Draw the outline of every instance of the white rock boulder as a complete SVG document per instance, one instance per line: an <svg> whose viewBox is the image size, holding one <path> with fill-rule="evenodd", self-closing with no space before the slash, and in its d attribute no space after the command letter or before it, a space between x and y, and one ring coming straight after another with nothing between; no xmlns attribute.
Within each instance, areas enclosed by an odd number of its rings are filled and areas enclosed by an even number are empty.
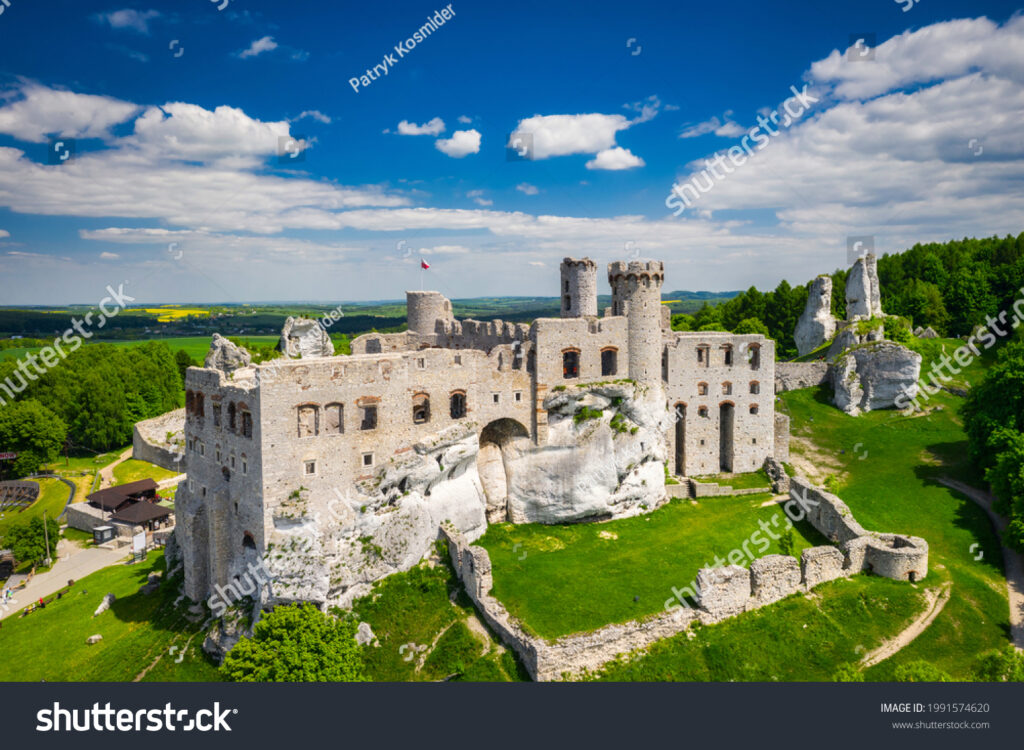
<svg viewBox="0 0 1024 750"><path fill-rule="evenodd" d="M818 348L835 334L836 320L831 311L832 279L828 276L818 276L811 284L805 308L797 323L794 335L798 353L802 356Z"/></svg>
<svg viewBox="0 0 1024 750"><path fill-rule="evenodd" d="M920 373L921 355L893 342L884 341L856 348L839 358L832 370L834 393L834 405L853 416L863 412L900 406L897 400L902 394L909 401L917 395L917 383Z"/></svg>
<svg viewBox="0 0 1024 750"><path fill-rule="evenodd" d="M319 321L303 318L288 317L282 330L279 348L288 358L307 358L328 357L334 355L334 347L329 335Z"/></svg>
<svg viewBox="0 0 1024 750"><path fill-rule="evenodd" d="M216 369L228 374L242 368L247 367L251 364L251 356L249 352L230 341L219 334L214 333L211 341L211 345L205 358L204 367Z"/></svg>

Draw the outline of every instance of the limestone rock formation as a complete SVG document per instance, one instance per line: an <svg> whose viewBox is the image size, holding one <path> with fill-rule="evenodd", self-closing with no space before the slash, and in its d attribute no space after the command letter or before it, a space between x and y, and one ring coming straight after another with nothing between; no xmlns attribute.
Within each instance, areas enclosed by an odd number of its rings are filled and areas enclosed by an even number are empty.
<svg viewBox="0 0 1024 750"><path fill-rule="evenodd" d="M869 254L857 259L850 270L846 284L847 320L853 320L884 316L880 300L880 289L877 268L877 260L875 255Z"/></svg>
<svg viewBox="0 0 1024 750"><path fill-rule="evenodd" d="M880 323L877 327L872 328L865 333L860 333L856 322L852 324L847 323L840 329L826 353L826 359L832 363L847 351L860 345L884 340L884 325Z"/></svg>
<svg viewBox="0 0 1024 750"><path fill-rule="evenodd" d="M279 348L288 358L307 358L328 357L334 355L334 346L325 328L317 321L305 318L298 318L288 317L282 330Z"/></svg>
<svg viewBox="0 0 1024 750"><path fill-rule="evenodd" d="M103 637L101 634L96 634L89 636L86 640L87 645L94 645L102 641Z"/></svg>
<svg viewBox="0 0 1024 750"><path fill-rule="evenodd" d="M832 370L835 405L850 415L856 415L862 412L895 407L897 398L902 394L909 400L917 395L917 383L920 373L921 355L893 342L884 341L854 349L839 358Z"/></svg>
<svg viewBox="0 0 1024 750"><path fill-rule="evenodd" d="M659 421L665 418L664 406L654 397L642 394L632 384L612 384L603 386L580 387L552 394L545 401L549 431L547 443L510 457L506 463L508 474L508 520L517 523L561 523L637 515L664 502L664 430Z"/></svg>
<svg viewBox="0 0 1024 750"><path fill-rule="evenodd" d="M937 332L929 326L922 330L919 334L915 334L920 338L927 339L934 339L939 337Z"/></svg>
<svg viewBox="0 0 1024 750"><path fill-rule="evenodd" d="M251 363L251 355L243 348L239 347L219 334L214 333L211 341L211 345L204 362L204 367L217 369L227 374L244 367L248 367Z"/></svg>
<svg viewBox="0 0 1024 750"><path fill-rule="evenodd" d="M836 329L836 320L830 310L832 290L832 279L828 276L818 276L811 284L805 308L797 323L794 335L798 353L802 356L816 349L832 337Z"/></svg>

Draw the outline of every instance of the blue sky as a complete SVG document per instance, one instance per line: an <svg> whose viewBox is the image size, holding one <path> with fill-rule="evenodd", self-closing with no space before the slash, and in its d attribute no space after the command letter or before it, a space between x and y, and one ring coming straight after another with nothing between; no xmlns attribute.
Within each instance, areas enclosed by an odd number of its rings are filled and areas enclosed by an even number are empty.
<svg viewBox="0 0 1024 750"><path fill-rule="evenodd" d="M140 301L353 300L395 298L420 284L419 257L429 260L426 284L454 296L557 294L557 265L564 255L665 259L668 289L772 288L784 277L796 284L845 264L847 235L870 235L881 253L918 242L1024 230L1024 24L1012 2L921 2L792 3L781 9L755 3L452 3L453 16L403 57L394 50L445 5L423 2L368 3L227 1L112 3L52 0L11 0L0 25L0 304L95 303L106 285L121 283ZM676 216L666 202L674 183L686 183L791 95L791 87L810 96L808 109ZM348 81L394 55L388 74L355 91ZM532 158L509 160L509 136L533 139ZM49 165L51 141L75 140L74 157ZM859 60L846 50L862 34L871 50Z"/></svg>

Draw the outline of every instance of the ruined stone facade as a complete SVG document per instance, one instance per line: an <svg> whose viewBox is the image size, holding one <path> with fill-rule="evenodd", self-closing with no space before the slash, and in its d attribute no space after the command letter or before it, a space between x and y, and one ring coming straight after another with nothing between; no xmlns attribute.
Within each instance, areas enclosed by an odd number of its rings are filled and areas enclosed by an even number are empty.
<svg viewBox="0 0 1024 750"><path fill-rule="evenodd" d="M417 563L436 537L439 523L447 520L473 539L483 533L488 522L592 520L641 513L666 501L663 462L678 476L755 471L775 452L774 342L759 335L670 331L660 301L664 270L661 262L615 262L607 267L613 306L597 318L596 264L588 259L566 259L560 275L561 317L537 319L531 325L454 319L450 301L437 292L407 292L408 331L360 336L352 342L352 355L299 357L254 365L234 361L217 370L221 356L187 372L185 439L189 478L177 495L178 540L185 565L187 595L199 601L244 575L249 564L261 560L288 567L275 584L274 599L347 603L371 581ZM294 531L310 531L301 551L293 553ZM601 416L581 422L572 416L582 408ZM575 474L554 475L578 461L584 468ZM599 474L603 483L597 496L591 491ZM283 579L295 584L282 594Z"/></svg>

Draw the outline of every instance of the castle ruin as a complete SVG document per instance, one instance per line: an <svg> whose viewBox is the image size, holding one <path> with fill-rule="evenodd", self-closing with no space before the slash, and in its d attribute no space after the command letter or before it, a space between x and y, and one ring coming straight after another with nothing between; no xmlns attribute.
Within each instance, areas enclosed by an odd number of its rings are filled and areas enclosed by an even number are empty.
<svg viewBox="0 0 1024 750"><path fill-rule="evenodd" d="M685 476L754 471L787 446L788 421L774 411L774 342L756 334L671 331L669 309L660 301L665 267L658 261L613 262L607 267L612 303L598 316L596 262L566 257L560 266L560 318L540 318L529 324L454 319L451 302L436 291L407 291L408 331L365 334L352 341L352 355L309 356L294 346L301 357L227 368L194 367L187 370L185 435L188 475L177 494L177 546L185 564L185 593L198 602L236 581L262 559L274 574L273 590L261 592L265 602L309 601L347 605L379 578L415 565L428 551L446 522L473 540L495 521L577 522L640 514L667 501L664 473Z"/></svg>

